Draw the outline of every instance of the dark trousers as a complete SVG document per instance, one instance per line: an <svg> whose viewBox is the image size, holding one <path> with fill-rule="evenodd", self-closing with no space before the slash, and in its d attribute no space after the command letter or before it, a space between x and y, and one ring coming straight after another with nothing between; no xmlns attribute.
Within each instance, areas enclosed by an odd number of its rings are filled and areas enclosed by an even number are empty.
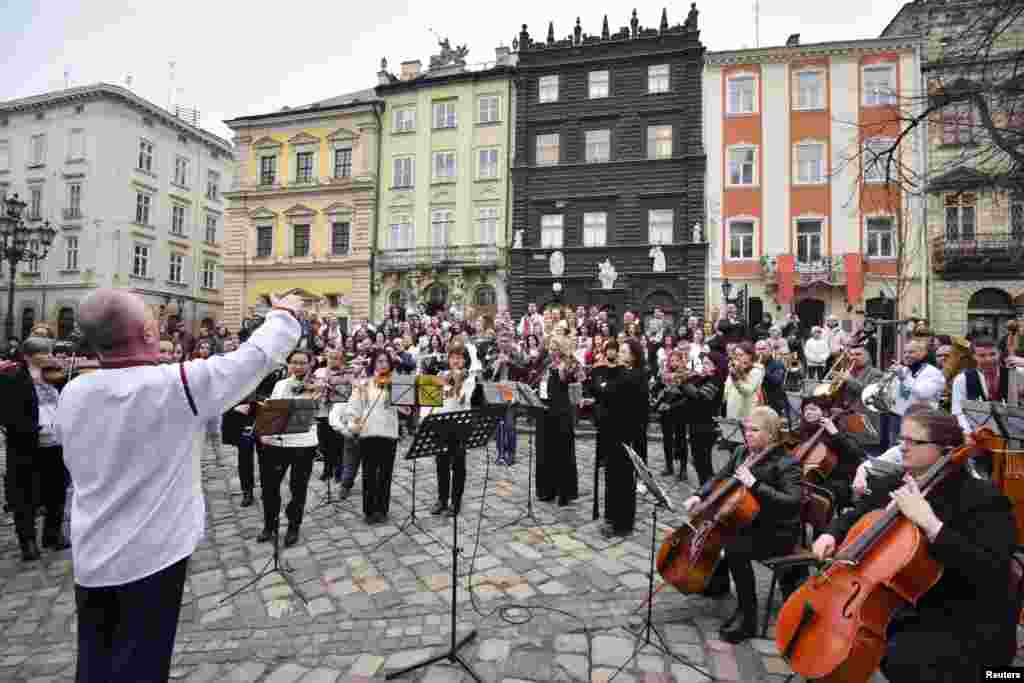
<svg viewBox="0 0 1024 683"><path fill-rule="evenodd" d="M898 444L901 427L902 416L891 413L882 413L880 417L880 423L879 436L882 452Z"/></svg>
<svg viewBox="0 0 1024 683"><path fill-rule="evenodd" d="M76 585L75 594L78 618L78 654L76 683L112 683L116 681L131 681L135 683L165 683L168 679L188 563L188 557L147 577L119 586L88 588Z"/></svg>
<svg viewBox="0 0 1024 683"><path fill-rule="evenodd" d="M636 470L620 443L617 448L609 448L606 453L605 468L605 521L617 532L631 532L634 526L636 510Z"/></svg>
<svg viewBox="0 0 1024 683"><path fill-rule="evenodd" d="M702 485L713 478L714 474L712 459L712 451L717 438L715 432L701 432L693 431L690 436L690 444L693 464L698 476L699 483Z"/></svg>
<svg viewBox="0 0 1024 683"><path fill-rule="evenodd" d="M7 490L14 515L16 533L20 540L36 540L36 510L39 505L44 505L46 513L43 532L45 537L55 538L60 535L64 517L66 491L69 480L68 471L64 465L61 446L40 448L26 447L13 442L7 453L8 484Z"/></svg>
<svg viewBox="0 0 1024 683"><path fill-rule="evenodd" d="M557 497L562 505L569 501L578 498L578 470L575 458L574 435L571 414L549 412L538 419L540 431L535 471L535 484L538 500L549 501Z"/></svg>
<svg viewBox="0 0 1024 683"><path fill-rule="evenodd" d="M660 422L663 434L663 446L666 470L672 470L674 461L678 460L681 472L685 474L688 460L687 424L679 413L672 411L665 411L660 417Z"/></svg>
<svg viewBox="0 0 1024 683"><path fill-rule="evenodd" d="M242 434L239 436L237 448L237 462L241 491L250 493L254 490L255 472L254 457L256 438L252 431L243 430Z"/></svg>
<svg viewBox="0 0 1024 683"><path fill-rule="evenodd" d="M362 493L364 514L368 516L375 514L387 514L389 510L391 486L397 447L397 441L389 438L375 437L360 439L360 448L362 455L363 489Z"/></svg>
<svg viewBox="0 0 1024 683"><path fill-rule="evenodd" d="M266 529L277 530L281 504L280 486L286 471L291 468L289 480L291 498L286 508L286 516L291 527L299 527L302 523L309 482L312 470L316 447L300 448L285 448L263 444L260 449L260 474L265 524Z"/></svg>
<svg viewBox="0 0 1024 683"><path fill-rule="evenodd" d="M343 440L343 459L341 471L341 483L344 488L349 489L353 487L355 480L360 468L361 457L360 444L360 440L353 438L347 438Z"/></svg>
<svg viewBox="0 0 1024 683"><path fill-rule="evenodd" d="M796 542L796 534L791 538L778 535L770 535L763 530L754 530L748 527L744 532L734 538L725 546L724 559L718 566L712 581L716 583L724 578L726 571L731 578L736 588L736 595L739 609L745 622L756 625L757 619L757 599L755 577L751 561L765 559L786 554L792 551ZM786 572L780 577L781 589L785 596L795 589L793 582L798 582L803 578L799 574Z"/></svg>
<svg viewBox="0 0 1024 683"><path fill-rule="evenodd" d="M1012 655L1000 661L991 661L947 629L913 619L906 623L895 622L888 628L886 654L881 663L881 671L890 683L916 683L923 681L938 683L957 683L982 679L980 670L984 666L996 667L1010 665Z"/></svg>
<svg viewBox="0 0 1024 683"><path fill-rule="evenodd" d="M436 456L438 495L438 500L447 506L450 495L451 507L456 510L460 509L466 478L466 451L463 443L454 440L449 442L448 447L444 455Z"/></svg>
<svg viewBox="0 0 1024 683"><path fill-rule="evenodd" d="M333 475L341 466L344 447L344 437L332 428L328 422L328 418L317 418L317 428L319 447L324 456L324 474Z"/></svg>

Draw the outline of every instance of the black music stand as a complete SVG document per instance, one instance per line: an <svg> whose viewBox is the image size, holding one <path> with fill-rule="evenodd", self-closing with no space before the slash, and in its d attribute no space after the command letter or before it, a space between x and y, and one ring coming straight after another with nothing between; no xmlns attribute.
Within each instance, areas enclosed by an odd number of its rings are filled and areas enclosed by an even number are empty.
<svg viewBox="0 0 1024 683"><path fill-rule="evenodd" d="M977 429L990 422L994 423L1000 436L1010 441L1024 442L1024 408L1013 406L998 402L976 401L964 401L962 407L964 415L973 426Z"/></svg>
<svg viewBox="0 0 1024 683"><path fill-rule="evenodd" d="M374 552L378 549L403 533L412 537L412 533L407 528L411 526L432 539L439 542L437 538L421 526L416 517L416 493L417 463L420 456L412 455L426 449L424 442L431 438L428 430L424 430L424 424L431 418L427 417L420 423L414 436L413 442L409 447L405 459L412 461L411 503L409 514L398 527L397 531L378 543L370 552Z"/></svg>
<svg viewBox="0 0 1024 683"><path fill-rule="evenodd" d="M318 502L311 508L307 511L311 514L321 509L326 508L332 509L336 512L347 508L345 505L346 501L342 499L332 500L332 488L331 484L335 474L332 471L325 481L327 486L325 494L323 494ZM344 442L342 448L342 461L344 461ZM327 453L323 453L324 459L326 464ZM358 448L358 443L355 443L352 448Z"/></svg>
<svg viewBox="0 0 1024 683"><path fill-rule="evenodd" d="M449 448L457 450L482 447L491 439L496 429L499 417L495 412L486 410L467 410L432 415L424 419L419 430L425 435L413 444L420 444L417 449L410 448L405 459L415 459L443 454ZM481 678L457 651L477 637L475 628L459 641L456 634L457 616L458 558L461 551L458 544L458 513L451 516L453 531L451 581L451 644L447 651L418 663L388 674L385 679L390 680L446 659L453 664L458 663L477 683L483 683Z"/></svg>
<svg viewBox="0 0 1024 683"><path fill-rule="evenodd" d="M622 444L636 472L638 481L645 483L648 493L653 497L650 548L649 579L646 616L642 629L636 633L627 628L634 636L636 640L632 655L616 671L621 671L638 656L644 647L650 646L683 665L703 675L709 680L714 680L711 674L692 663L684 657L673 652L668 645L665 638L653 621L653 611L655 560L657 553L657 520L659 508L665 508L670 511L674 510L674 506L661 486L634 450L626 444ZM652 639L652 635L657 637L657 641Z"/></svg>
<svg viewBox="0 0 1024 683"><path fill-rule="evenodd" d="M530 386L522 383L515 383L517 405L522 407L523 414L533 421L533 430L528 432L528 466L527 489L527 509L515 519L496 528L504 529L527 519L533 522L533 526L541 528L543 533L544 524L535 516L533 508L533 494L534 478L533 473L535 454L535 434L538 429L538 417L549 409Z"/></svg>
<svg viewBox="0 0 1024 683"><path fill-rule="evenodd" d="M294 572L294 568L290 567L280 556L279 538L276 533L272 538L273 544L273 554L259 573L251 580L233 592L221 599L217 604L218 606L241 593L261 580L265 577L275 573L279 574L306 606L310 603L301 591L298 586L289 575Z"/></svg>

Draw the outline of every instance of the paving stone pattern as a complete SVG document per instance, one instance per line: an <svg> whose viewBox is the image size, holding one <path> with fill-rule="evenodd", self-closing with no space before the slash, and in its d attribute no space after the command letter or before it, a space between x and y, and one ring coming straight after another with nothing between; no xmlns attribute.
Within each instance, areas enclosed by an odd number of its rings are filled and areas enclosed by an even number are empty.
<svg viewBox="0 0 1024 683"><path fill-rule="evenodd" d="M269 565L271 546L254 542L263 522L259 504L242 509L233 449L226 447L220 463L207 451L202 467L208 514L206 538L191 559L171 674L172 681L232 683L366 683L445 650L450 638L451 522L428 514L436 489L433 461L416 464L416 526L398 527L409 518L412 496L412 463L397 462L389 523L369 528L362 520L359 483L347 501L321 505L327 490L316 464L299 544L281 553L292 572L252 579ZM640 498L637 529L629 539L608 541L599 534L600 520L592 521L593 437L581 435L576 446L582 498L565 508L534 501L534 518L519 519L527 510L528 436L520 433L518 461L512 468L494 465L494 451L483 449L469 453L469 473L459 532L458 636L476 628L477 638L460 652L484 680L504 683L593 682L691 683L710 679L650 646L636 647L647 588L651 501ZM21 563L10 515L0 518L0 680L13 683L28 681L72 681L75 672L76 624L70 551L44 554L42 562ZM655 596L654 617L671 649L718 681L782 681L789 672L771 637L734 647L718 640L719 625L735 608L734 600L683 596L670 587ZM442 662L399 679L419 683L444 683L472 680L457 667ZM661 478L671 497L679 504L692 490L690 483ZM658 541L681 517L671 513L659 517ZM660 442L651 440L652 470L663 465ZM759 596L766 596L770 575L758 566ZM251 583L234 598L225 597Z"/></svg>

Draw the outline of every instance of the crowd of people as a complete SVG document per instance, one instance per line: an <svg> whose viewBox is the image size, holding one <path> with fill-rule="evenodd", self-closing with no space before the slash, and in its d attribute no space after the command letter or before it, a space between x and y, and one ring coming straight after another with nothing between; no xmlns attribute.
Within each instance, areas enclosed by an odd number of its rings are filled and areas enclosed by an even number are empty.
<svg viewBox="0 0 1024 683"><path fill-rule="evenodd" d="M340 495L347 498L362 470L362 510L366 524L381 524L389 519L391 483L399 440L426 416L480 406L485 382L519 382L533 389L547 410L529 414L537 432L534 475L538 500L567 507L581 495L575 441L580 420L591 421L596 431L595 465L604 468L604 536L628 537L634 530L639 484L623 443L663 476L689 482L692 463L695 491L683 506L694 511L727 479L739 480L759 502L763 514L730 542L704 594L717 598L736 590L738 608L721 633L725 640L738 643L757 633L757 601L751 562L786 553L802 534L801 508L808 469L797 457L801 444L820 443L835 455L835 466L815 472L815 482L828 489L840 514L813 548L822 559L834 552L856 518L848 516L892 501L938 545L952 568L949 590L970 590L982 602L993 598L979 582L1007 566L1015 532L1005 499L974 483L960 485L986 503L972 512L992 532L976 538L965 532L956 502L930 504L915 486L914 475L969 437L975 427L964 410L966 400L1020 402L1024 373L1024 342L1015 323L1002 340L975 337L971 342L933 334L923 326L900 328L902 356L884 369L873 367L880 336L872 329L846 329L835 316L808 330L794 314L778 325L769 316L750 326L731 304L705 319L686 310L676 326L659 307L646 319L628 310L619 318L601 307L539 307L533 303L518 321L505 310L468 320L442 310L434 315L393 307L377 325L361 319L345 330L337 320L309 313L292 297L281 308L295 320L285 336L278 311L261 318L251 311L236 334L210 322L193 337L180 319L145 319L159 365L177 364L192 417L219 459L221 443L236 446L243 507L253 505L257 461L265 526L256 540L277 543L282 481L290 469L285 547L298 543L309 482L317 459L324 461L319 476L340 484ZM100 476L68 458L67 449L85 429L57 411L62 382L43 378L55 351L45 326L19 345L15 360L3 366L1 391L17 409L6 414L7 490L24 561L37 559L35 507L47 507L42 545L60 550L70 545L60 532L65 489L71 481L80 500L73 509L89 518L90 479ZM467 468L465 449L454 439L436 459L436 515L459 515L462 508ZM256 415L267 400L315 399L317 417L307 433L257 433ZM430 376L443 391L442 406L415 409L392 404L389 386L396 374ZM265 353L248 361L264 369L226 390L216 388L226 378L193 369L232 359L253 346ZM511 467L517 462L517 428L525 414L511 407L502 412L496 437L496 464ZM83 332L105 369L123 371L140 363L109 358L121 337L93 321ZM903 650L888 661L896 673L920 638L919 621L901 621ZM791 594L807 577L795 569L780 576L783 594ZM726 465L716 472L711 457L717 443L734 449ZM973 637L956 630L951 647L968 658ZM651 423L662 433L660 458L647 442ZM989 612L989 634L1004 636L1003 623ZM903 468L896 481L889 481L883 463ZM985 462L968 468L974 478L985 476ZM121 584L138 578L114 571L110 576ZM982 555L985 566L972 566L968 558ZM108 326L118 322L116 311L103 319ZM947 666L937 653L929 666ZM866 406L867 388L877 390ZM162 393L152 405L170 400Z"/></svg>

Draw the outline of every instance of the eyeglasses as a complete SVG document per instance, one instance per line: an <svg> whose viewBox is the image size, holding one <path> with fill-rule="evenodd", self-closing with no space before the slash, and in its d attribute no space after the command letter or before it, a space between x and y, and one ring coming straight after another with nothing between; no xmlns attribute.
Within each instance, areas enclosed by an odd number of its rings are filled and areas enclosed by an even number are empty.
<svg viewBox="0 0 1024 683"><path fill-rule="evenodd" d="M923 445L934 444L935 442L928 440L921 440L910 438L911 437L900 436L899 439L900 443L908 447L913 446L919 446Z"/></svg>

